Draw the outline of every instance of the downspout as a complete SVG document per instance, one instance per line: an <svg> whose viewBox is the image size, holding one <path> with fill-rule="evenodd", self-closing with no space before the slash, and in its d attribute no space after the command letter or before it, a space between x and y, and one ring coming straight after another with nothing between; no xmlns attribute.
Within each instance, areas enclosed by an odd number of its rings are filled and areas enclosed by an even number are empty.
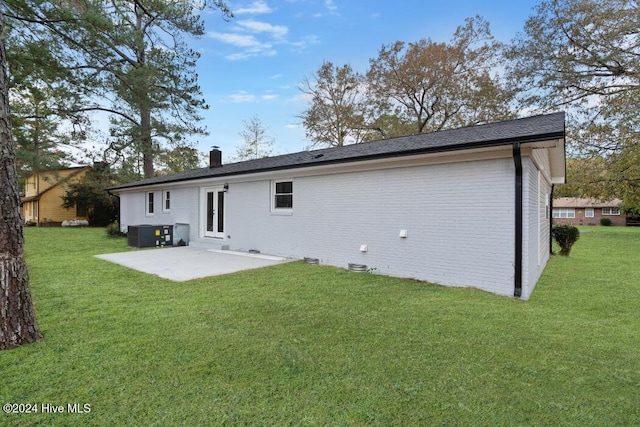
<svg viewBox="0 0 640 427"><path fill-rule="evenodd" d="M553 202L554 184L551 184L550 198L549 203L549 234L550 232L549 239L549 250L550 255L554 255L553 248Z"/></svg>
<svg viewBox="0 0 640 427"><path fill-rule="evenodd" d="M513 144L513 155L515 167L515 254L514 267L515 271L514 278L514 297L521 297L522 293L522 268L523 262L522 258L523 240L523 220L522 216L523 210L523 173L521 151L521 144L517 142Z"/></svg>

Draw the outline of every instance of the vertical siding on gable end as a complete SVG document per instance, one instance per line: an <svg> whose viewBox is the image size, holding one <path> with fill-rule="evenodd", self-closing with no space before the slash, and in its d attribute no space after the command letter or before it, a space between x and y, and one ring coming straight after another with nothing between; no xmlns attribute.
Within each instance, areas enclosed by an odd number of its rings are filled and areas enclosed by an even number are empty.
<svg viewBox="0 0 640 427"><path fill-rule="evenodd" d="M524 182L523 209L524 220L523 239L523 288L522 299L528 299L532 292L549 258L549 220L547 216L547 207L546 203L551 187L543 172L539 170L530 158L523 158Z"/></svg>
<svg viewBox="0 0 640 427"><path fill-rule="evenodd" d="M402 277L409 277L447 285L476 287L502 295L513 295L514 259L514 168L512 158L305 177L294 177L293 212L289 215L277 215L270 212L270 181L235 183L230 187L228 227L231 249L257 249L265 253L297 257L318 257L322 263L346 268L349 262L364 264L380 273ZM400 230L407 230L408 238L399 237ZM362 244L368 245L368 253L359 251ZM282 179L292 178L283 174Z"/></svg>

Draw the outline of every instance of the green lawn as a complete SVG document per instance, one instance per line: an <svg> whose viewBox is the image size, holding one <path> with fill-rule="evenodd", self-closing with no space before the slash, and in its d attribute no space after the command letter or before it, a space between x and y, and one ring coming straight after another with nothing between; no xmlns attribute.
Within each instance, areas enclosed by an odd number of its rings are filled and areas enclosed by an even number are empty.
<svg viewBox="0 0 640 427"><path fill-rule="evenodd" d="M0 403L37 404L39 414L0 414L0 425L146 425L317 425L328 426L375 425L421 426L442 425L512 425L639 426L640 418L640 228L585 227L569 258L553 257L529 302L501 297L476 290L449 288L320 266L292 263L215 278L176 283L146 275L92 257L96 254L126 250L126 240L107 238L102 229L26 229L27 257L38 320L45 338L39 343L0 353ZM90 404L90 414L42 414L42 403L51 405Z"/></svg>

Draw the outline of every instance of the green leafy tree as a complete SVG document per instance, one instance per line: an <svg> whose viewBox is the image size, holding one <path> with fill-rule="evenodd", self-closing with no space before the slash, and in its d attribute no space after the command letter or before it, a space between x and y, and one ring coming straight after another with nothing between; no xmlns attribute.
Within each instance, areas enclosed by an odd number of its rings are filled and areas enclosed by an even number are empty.
<svg viewBox="0 0 640 427"><path fill-rule="evenodd" d="M522 87L531 88L520 96L523 105L543 111L562 109L569 110L568 134L574 149L582 156L600 159L606 163L606 169L589 180L583 180L582 192L598 198L622 198L625 208L638 210L640 206L640 146L638 138L640 131L640 11L637 1L621 0L547 0L539 4L534 15L529 18L522 33L517 36L507 52L507 58L512 61L511 74Z"/></svg>
<svg viewBox="0 0 640 427"><path fill-rule="evenodd" d="M61 124L56 114L49 114L47 104L46 91L35 90L28 96L21 97L12 101L12 126L14 139L16 147L18 175L21 188L26 176L39 171L59 169L68 165L68 155L63 149L68 146L72 145L68 134L64 134L61 129Z"/></svg>
<svg viewBox="0 0 640 427"><path fill-rule="evenodd" d="M10 67L8 79L10 93L12 129L16 148L18 175L21 183L28 174L44 170L57 169L66 165L69 156L65 149L69 147L76 147L83 142L83 127L87 122L86 117L76 111L80 108L77 78L83 72L73 73L60 65L59 58L69 59L70 55L64 54L64 44L57 38L53 38L47 30L41 26L26 26L16 19L8 18L9 25L5 33L7 48L7 56ZM17 1L6 2L3 12L11 16Z"/></svg>
<svg viewBox="0 0 640 427"><path fill-rule="evenodd" d="M114 179L107 164L105 163L96 163L93 170L84 175L80 181L68 185L65 194L62 198L63 202L62 206L68 209L76 207L83 208L87 213L87 217L90 225L103 227L112 223L117 220L119 212L119 198L108 193L106 189L114 184Z"/></svg>
<svg viewBox="0 0 640 427"><path fill-rule="evenodd" d="M365 137L364 142L408 135L415 133L415 127L413 122L409 121L405 118L400 117L390 114L382 114L374 119L368 127L372 130Z"/></svg>
<svg viewBox="0 0 640 427"><path fill-rule="evenodd" d="M337 146L411 134L436 131L448 128L472 125L514 117L513 102L517 89L497 72L503 46L495 40L490 31L488 22L478 16L465 20L464 25L458 27L449 43L439 43L426 38L410 44L400 41L381 47L376 58L370 59L370 68L363 76L347 65L340 67L326 61L311 80L304 79L301 89L310 99L310 107L301 115L307 134L315 145Z"/></svg>
<svg viewBox="0 0 640 427"><path fill-rule="evenodd" d="M358 143L364 141L369 130L365 122L366 108L363 92L364 77L352 69L350 65L336 66L330 62L324 62L311 79L305 78L299 89L310 98L310 107L299 116L303 121L307 137L311 140L313 146L341 146L351 143Z"/></svg>
<svg viewBox="0 0 640 427"><path fill-rule="evenodd" d="M158 163L162 166L158 173L161 174L170 174L195 169L201 166L201 157L197 149L187 146L179 146L163 152L159 155Z"/></svg>
<svg viewBox="0 0 640 427"><path fill-rule="evenodd" d="M401 123L413 123L412 133L432 132L448 128L478 124L512 117L511 104L515 92L509 89L504 81L493 71L498 64L502 47L491 34L488 22L477 16L466 20L464 25L458 27L450 43L438 43L426 38L412 44L399 41L381 48L376 59L370 59L370 67L367 73L367 87L376 112L375 117L392 116L397 117Z"/></svg>
<svg viewBox="0 0 640 427"><path fill-rule="evenodd" d="M154 175L154 161L163 146L168 145L175 147L182 144L185 136L206 135L205 129L198 124L201 120L200 111L208 108L202 96L195 72L195 66L200 54L189 48L184 37L198 37L204 34L204 26L197 12L198 2L167 2L163 0L101 2L102 16L108 17L108 21L90 22L87 41L96 45L87 54L88 59L105 65L96 75L105 91L104 95L112 96L112 105L105 109L112 113L112 135L121 148L135 144L142 157L143 173L146 178ZM212 3L227 13L226 4L219 0Z"/></svg>
<svg viewBox="0 0 640 427"><path fill-rule="evenodd" d="M207 3L191 1L169 2L162 0L100 0L62 3L55 8L39 0L12 0L6 12L16 22L50 40L55 39L62 43L60 54L53 58L59 69L68 72L85 106L73 108L75 114L100 111L108 113L111 117L111 133L109 144L111 150L140 155L144 177L154 176L154 161L165 145L184 145L183 138L206 134L205 129L199 125L201 110L208 108L202 96L194 69L199 54L188 47L184 37L200 37L204 32L204 26L197 11L205 5L220 9L226 18L232 15L223 0L213 0Z"/></svg>

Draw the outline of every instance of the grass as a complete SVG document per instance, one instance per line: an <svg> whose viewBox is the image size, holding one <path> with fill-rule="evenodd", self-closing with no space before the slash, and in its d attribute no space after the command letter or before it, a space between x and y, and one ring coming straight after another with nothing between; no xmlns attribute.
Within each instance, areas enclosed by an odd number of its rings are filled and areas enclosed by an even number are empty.
<svg viewBox="0 0 640 427"><path fill-rule="evenodd" d="M569 258L553 257L529 302L506 298L471 289L445 288L424 283L296 263L178 284L96 259L91 255L126 250L126 240L108 238L101 229L26 229L26 251L38 321L45 339L35 344L0 353L0 402L66 405L90 403L90 414L0 414L0 425L114 425L310 425L487 425L521 425L638 426L640 422L640 229L605 227L584 228Z"/></svg>

